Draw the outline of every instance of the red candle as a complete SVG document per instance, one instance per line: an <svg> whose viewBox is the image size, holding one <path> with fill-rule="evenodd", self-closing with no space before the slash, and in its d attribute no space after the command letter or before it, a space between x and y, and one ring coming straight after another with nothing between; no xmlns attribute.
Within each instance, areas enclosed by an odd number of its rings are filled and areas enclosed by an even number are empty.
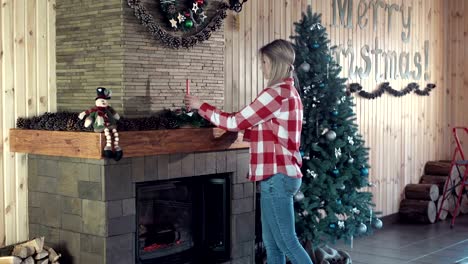
<svg viewBox="0 0 468 264"><path fill-rule="evenodd" d="M190 94L190 88L189 79L186 79L186 94Z"/></svg>

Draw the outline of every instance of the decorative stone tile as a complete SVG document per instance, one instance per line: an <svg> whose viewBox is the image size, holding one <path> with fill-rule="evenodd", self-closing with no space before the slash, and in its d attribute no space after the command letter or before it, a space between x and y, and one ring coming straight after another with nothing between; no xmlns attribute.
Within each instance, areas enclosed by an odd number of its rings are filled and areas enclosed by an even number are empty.
<svg viewBox="0 0 468 264"><path fill-rule="evenodd" d="M231 261L231 264L247 264L254 263L254 259L253 256L245 256L247 257L238 258L240 259L235 259Z"/></svg>
<svg viewBox="0 0 468 264"><path fill-rule="evenodd" d="M39 231L39 224L32 223L30 218L29 225L29 237L31 237L31 238L40 236Z"/></svg>
<svg viewBox="0 0 468 264"><path fill-rule="evenodd" d="M42 223L43 219L43 209L41 208L32 207L28 207L29 221L32 224L38 224Z"/></svg>
<svg viewBox="0 0 468 264"><path fill-rule="evenodd" d="M52 177L57 177L58 165L58 161L54 160L44 159L39 159L35 162L37 162L36 167L37 165L37 175Z"/></svg>
<svg viewBox="0 0 468 264"><path fill-rule="evenodd" d="M102 200L102 184L98 182L80 181L79 180L78 185L79 198L83 199L94 200Z"/></svg>
<svg viewBox="0 0 468 264"><path fill-rule="evenodd" d="M43 236L47 238L47 244L50 245L55 245L59 244L60 236L60 229L47 226L43 225L38 225L38 232L37 236Z"/></svg>
<svg viewBox="0 0 468 264"><path fill-rule="evenodd" d="M122 204L122 200L116 200L114 201L110 201L106 203L107 207L107 216L109 219L114 218L120 217L123 215Z"/></svg>
<svg viewBox="0 0 468 264"><path fill-rule="evenodd" d="M78 192L78 185L79 177L76 176L79 174L80 167L79 169L79 164L75 163L67 162L59 162L59 172L57 184L57 193L66 196L75 197L79 197Z"/></svg>
<svg viewBox="0 0 468 264"><path fill-rule="evenodd" d="M205 174L215 174L216 172L217 159L216 158L216 152L207 152L206 155L206 163Z"/></svg>
<svg viewBox="0 0 468 264"><path fill-rule="evenodd" d="M50 227L60 228L61 224L61 197L58 195L43 193L38 193L37 196L39 200L40 206L42 208L41 223Z"/></svg>
<svg viewBox="0 0 468 264"><path fill-rule="evenodd" d="M189 153L191 154L182 154L181 167L182 165L181 171L181 175L182 177L193 176L195 171L195 154Z"/></svg>
<svg viewBox="0 0 468 264"><path fill-rule="evenodd" d="M233 185L232 186L232 199L238 200L237 199L245 198L244 197L244 186L241 184L235 184Z"/></svg>
<svg viewBox="0 0 468 264"><path fill-rule="evenodd" d="M251 213L246 213L238 215L234 215L235 230L236 230L234 242L237 243L245 242L254 240L255 238L255 213L253 212L249 212Z"/></svg>
<svg viewBox="0 0 468 264"><path fill-rule="evenodd" d="M47 193L56 193L57 185L57 178L53 177L43 176L36 175L38 176L32 177L29 180L29 190Z"/></svg>
<svg viewBox="0 0 468 264"><path fill-rule="evenodd" d="M28 155L28 178L30 182L30 179L35 177L38 173L37 166L37 160L34 156Z"/></svg>
<svg viewBox="0 0 468 264"><path fill-rule="evenodd" d="M134 197L135 188L132 179L131 170L130 165L114 165L110 166L106 166L104 187L105 191L104 198L106 201L113 200L118 200L130 198Z"/></svg>
<svg viewBox="0 0 468 264"><path fill-rule="evenodd" d="M61 228L64 230L72 231L77 232L82 232L82 220L81 216L69 214L62 214L62 224Z"/></svg>
<svg viewBox="0 0 468 264"><path fill-rule="evenodd" d="M239 214L253 211L254 200L251 198L244 198L240 199L234 200L232 202L232 214Z"/></svg>
<svg viewBox="0 0 468 264"><path fill-rule="evenodd" d="M208 156L207 153L195 153L194 156L195 162L194 175L198 176L200 175L204 175L208 174L206 165Z"/></svg>
<svg viewBox="0 0 468 264"><path fill-rule="evenodd" d="M116 236L108 237L106 240L106 263L119 264L123 264L134 263L135 250L134 247L135 236L134 232L129 234L125 234Z"/></svg>
<svg viewBox="0 0 468 264"><path fill-rule="evenodd" d="M144 180L147 181L157 180L158 178L158 174L157 167L158 163L157 158L156 156L146 156L148 157L144 157Z"/></svg>
<svg viewBox="0 0 468 264"><path fill-rule="evenodd" d="M243 184L244 193L244 197L253 197L254 195L254 183L252 182L248 182Z"/></svg>
<svg viewBox="0 0 468 264"><path fill-rule="evenodd" d="M105 250L105 246L106 238L104 237L90 235L84 234L80 234L81 246L81 250L82 254L84 252L104 256Z"/></svg>
<svg viewBox="0 0 468 264"><path fill-rule="evenodd" d="M159 155L157 160L158 160L157 166L158 176L158 180L170 179L169 178L169 164L170 158L169 160L169 155Z"/></svg>
<svg viewBox="0 0 468 264"><path fill-rule="evenodd" d="M230 150L232 151L226 151L226 171L228 172L232 172L236 171L237 167L237 152L234 150Z"/></svg>
<svg viewBox="0 0 468 264"><path fill-rule="evenodd" d="M64 176L71 176L74 178L78 180L85 181L89 181L89 169L88 164L84 163L68 162L63 162L63 161L58 163L58 168L59 176L63 177Z"/></svg>
<svg viewBox="0 0 468 264"><path fill-rule="evenodd" d="M136 230L136 215L135 182L194 176L228 172L232 172L231 184L231 226L232 260L225 263L236 263L249 264L253 263L253 242L255 231L255 214L254 210L255 196L254 184L246 179L249 153L245 150L241 151L228 151L166 155L127 159L126 163L113 162L97 163L90 163L86 165L87 173L79 175L73 162L58 159L57 188L57 193L67 193L66 196L50 194L31 190L29 195L30 229L30 234L48 234L55 237L57 242L63 238L74 240L63 246L68 250L68 246L79 247L80 251L78 254L70 252L73 256L73 263L99 263L104 264L113 263L134 263L135 254L134 243L134 238ZM61 230L53 226L48 227L38 223L44 223L45 214L38 209L50 204L50 199L57 201L58 214L55 218L59 220ZM48 180L53 177L35 176L36 180ZM81 240L77 243L73 234L79 234ZM111 251L110 247L114 247L113 256L109 255ZM99 192L104 200L99 202ZM76 189L76 197L73 191L73 184ZM39 185L35 184L41 188L48 184ZM64 186L67 182L70 186ZM245 178L241 180L240 175ZM34 182L31 176L30 181ZM58 236L63 233L62 237Z"/></svg>
<svg viewBox="0 0 468 264"><path fill-rule="evenodd" d="M236 243L232 248L232 258L235 259L243 258L253 256L254 245L254 241L246 241L248 242L244 242ZM252 263L250 262L244 262L247 263Z"/></svg>
<svg viewBox="0 0 468 264"><path fill-rule="evenodd" d="M31 207L40 207L40 204L38 196L38 192L32 191L33 190L28 190L28 206Z"/></svg>
<svg viewBox="0 0 468 264"><path fill-rule="evenodd" d="M122 201L123 213L124 216L131 215L135 215L136 213L136 199L134 198L130 199L126 199Z"/></svg>
<svg viewBox="0 0 468 264"><path fill-rule="evenodd" d="M60 230L59 233L61 246L66 248L67 252L71 255L73 259L73 263L83 263L80 259L81 245L80 234L75 232L72 232L64 230Z"/></svg>
<svg viewBox="0 0 468 264"><path fill-rule="evenodd" d="M227 172L227 155L225 151L218 151L220 152L216 152L216 173L223 173Z"/></svg>
<svg viewBox="0 0 468 264"><path fill-rule="evenodd" d="M106 203L99 201L83 200L83 210L82 214L83 224L83 233L88 234L100 236L105 236L107 232L106 227Z"/></svg>
<svg viewBox="0 0 468 264"><path fill-rule="evenodd" d="M248 180L249 164L249 153L239 153L237 157L237 165L236 174L237 174L234 180L234 183L244 183L250 181Z"/></svg>
<svg viewBox="0 0 468 264"><path fill-rule="evenodd" d="M104 260L105 257L103 255L93 254L94 253L81 252L80 257L80 263L93 264L100 264L105 263Z"/></svg>
<svg viewBox="0 0 468 264"><path fill-rule="evenodd" d="M82 200L78 198L68 197L63 196L61 197L62 205L62 212L68 214L72 214L81 216L82 212Z"/></svg>
<svg viewBox="0 0 468 264"><path fill-rule="evenodd" d="M104 166L92 164L88 164L89 170L89 181L94 182L102 182L103 177L104 173Z"/></svg>
<svg viewBox="0 0 468 264"><path fill-rule="evenodd" d="M182 154L178 153L177 154L173 154L169 155L169 161L168 178L171 179L176 178L180 178L182 173L181 174L182 168Z"/></svg>
<svg viewBox="0 0 468 264"><path fill-rule="evenodd" d="M132 159L132 171L133 181L136 182L141 182L145 180L145 157L136 157Z"/></svg>
<svg viewBox="0 0 468 264"><path fill-rule="evenodd" d="M136 216L134 215L127 215L129 216L124 216L116 218L109 219L108 221L108 225L107 229L108 231L107 235L112 236L124 234L134 232L136 232Z"/></svg>

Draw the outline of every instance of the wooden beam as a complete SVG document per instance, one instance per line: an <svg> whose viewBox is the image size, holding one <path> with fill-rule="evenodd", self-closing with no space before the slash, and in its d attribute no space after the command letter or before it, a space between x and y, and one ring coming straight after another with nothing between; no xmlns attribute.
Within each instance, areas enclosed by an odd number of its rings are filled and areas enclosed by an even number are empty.
<svg viewBox="0 0 468 264"><path fill-rule="evenodd" d="M249 143L243 141L243 133L227 132L218 128L190 128L188 129L160 130L148 131L137 131L119 132L120 144L124 152L124 157L136 157L156 155L176 153L185 153L249 148ZM104 135L99 133L32 130L10 129L11 146L10 151L16 152L55 156L101 159L105 140Z"/></svg>
<svg viewBox="0 0 468 264"><path fill-rule="evenodd" d="M101 158L101 139L100 134L96 133L55 131L35 130L10 129L10 151L15 152L46 155L53 156L73 157L99 159Z"/></svg>

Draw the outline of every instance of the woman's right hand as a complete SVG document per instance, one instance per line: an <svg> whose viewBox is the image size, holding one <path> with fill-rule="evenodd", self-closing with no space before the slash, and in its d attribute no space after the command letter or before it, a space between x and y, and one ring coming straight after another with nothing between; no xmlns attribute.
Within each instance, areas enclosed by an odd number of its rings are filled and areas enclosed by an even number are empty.
<svg viewBox="0 0 468 264"><path fill-rule="evenodd" d="M184 98L184 102L187 108L192 109L199 109L202 104L202 103L198 97L188 94L186 94Z"/></svg>

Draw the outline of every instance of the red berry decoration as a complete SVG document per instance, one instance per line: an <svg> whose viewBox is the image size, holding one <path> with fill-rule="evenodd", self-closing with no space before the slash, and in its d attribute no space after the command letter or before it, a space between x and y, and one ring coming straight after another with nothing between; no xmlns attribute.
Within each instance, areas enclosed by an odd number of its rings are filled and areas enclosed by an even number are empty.
<svg viewBox="0 0 468 264"><path fill-rule="evenodd" d="M186 17L190 17L191 16L190 12L186 12L185 15Z"/></svg>
<svg viewBox="0 0 468 264"><path fill-rule="evenodd" d="M200 6L204 4L204 0L196 0L196 3Z"/></svg>

